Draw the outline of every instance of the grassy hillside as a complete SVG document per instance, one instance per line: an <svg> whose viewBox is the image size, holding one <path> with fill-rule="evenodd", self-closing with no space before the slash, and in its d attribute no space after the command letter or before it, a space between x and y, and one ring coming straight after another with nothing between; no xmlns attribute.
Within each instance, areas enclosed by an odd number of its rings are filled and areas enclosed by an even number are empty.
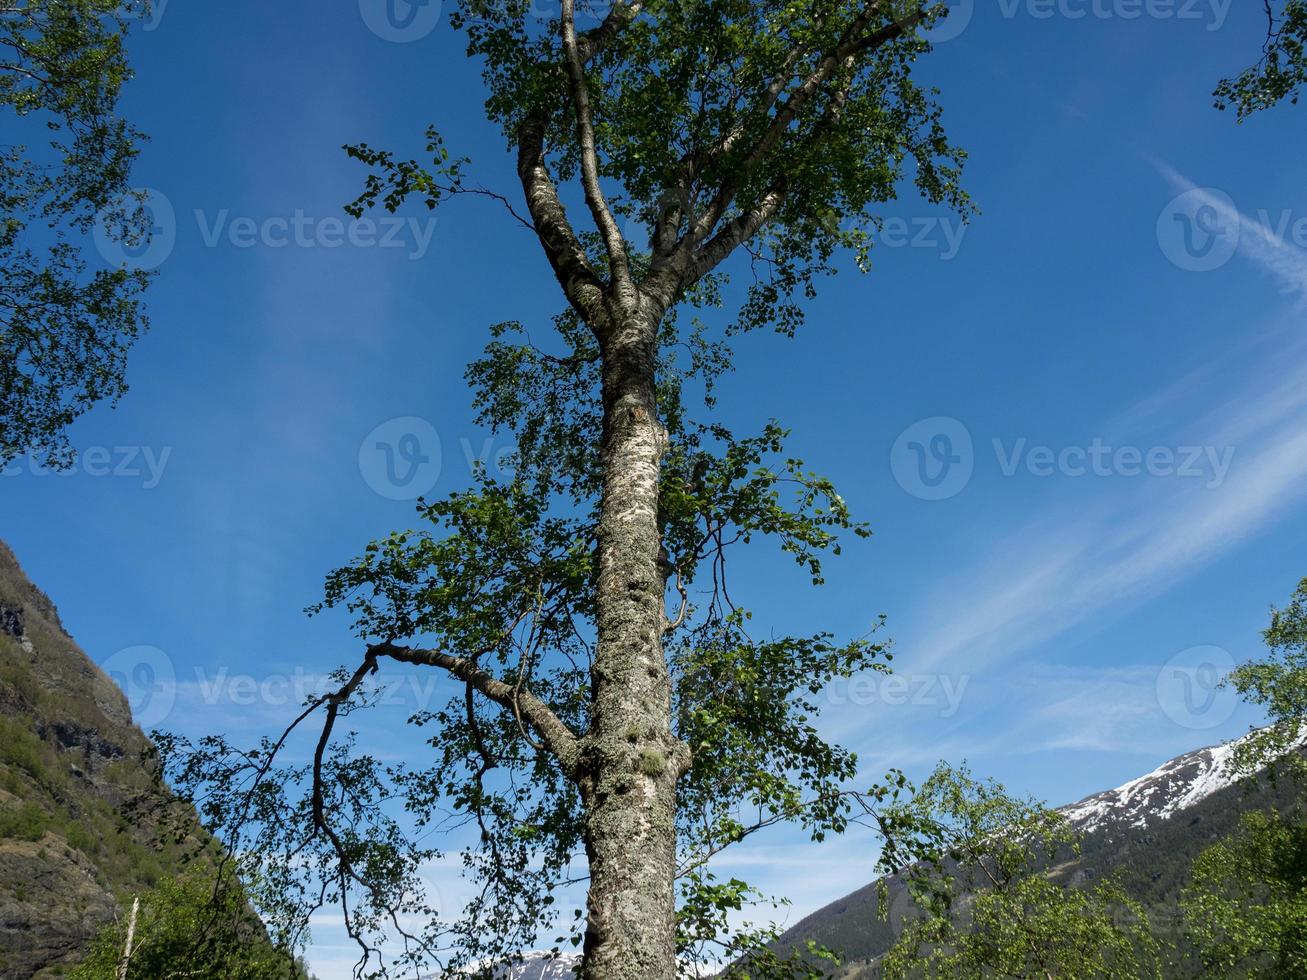
<svg viewBox="0 0 1307 980"><path fill-rule="evenodd" d="M178 867L179 849L156 840L156 828L132 803L155 792L140 760L150 744L133 722L128 704L120 690L89 660L63 628L53 603L25 577L13 553L0 541L0 978L7 980L58 976L82 955L99 929L114 918L126 901Z"/></svg>

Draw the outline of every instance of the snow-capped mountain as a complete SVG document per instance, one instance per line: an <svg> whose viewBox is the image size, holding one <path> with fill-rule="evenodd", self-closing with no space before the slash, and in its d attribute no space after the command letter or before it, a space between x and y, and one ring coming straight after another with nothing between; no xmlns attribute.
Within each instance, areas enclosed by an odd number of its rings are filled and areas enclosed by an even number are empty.
<svg viewBox="0 0 1307 980"><path fill-rule="evenodd" d="M498 980L573 980L580 963L580 956L564 954L555 958L545 952L525 953L521 962L510 967L503 967L497 974Z"/></svg>
<svg viewBox="0 0 1307 980"><path fill-rule="evenodd" d="M1255 808L1289 806L1296 791L1290 779L1251 791L1229 775L1227 768L1237 742L1199 749L1169 760L1143 776L1060 809L1081 836L1080 855L1061 864L1058 871L1072 879L1097 880L1108 875L1119 875L1128 893L1149 909L1164 914L1173 909L1180 892L1189 880L1192 863L1203 850L1235 830L1243 814ZM873 975L867 964L890 947L894 939L892 923L902 887L892 878L889 883L890 921L882 920L877 910L878 886L875 882L828 905L797 923L782 935L780 950L802 948L809 939L841 952L849 968L841 977L859 978Z"/></svg>
<svg viewBox="0 0 1307 980"><path fill-rule="evenodd" d="M1228 773L1229 763L1240 741L1203 748L1169 760L1151 772L1111 790L1096 794L1059 810L1079 833L1086 835L1121 827L1141 828L1188 809L1232 785L1236 780Z"/></svg>

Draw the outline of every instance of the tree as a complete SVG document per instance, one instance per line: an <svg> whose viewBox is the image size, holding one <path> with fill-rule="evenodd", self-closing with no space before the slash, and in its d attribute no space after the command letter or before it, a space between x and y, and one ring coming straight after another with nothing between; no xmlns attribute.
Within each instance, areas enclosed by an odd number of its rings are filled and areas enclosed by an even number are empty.
<svg viewBox="0 0 1307 980"><path fill-rule="evenodd" d="M1206 967L1225 976L1298 977L1307 972L1307 817L1300 802L1287 813L1254 811L1245 815L1236 834L1204 851L1195 864L1193 881L1184 893L1183 904L1188 932ZM1272 610L1271 623L1263 633L1269 656L1238 666L1227 680L1246 702L1264 707L1272 723L1247 735L1237 743L1229 766L1251 786L1262 780L1293 779L1299 786L1307 773L1307 762L1300 751L1307 722L1307 581L1303 579L1285 608Z"/></svg>
<svg viewBox="0 0 1307 980"><path fill-rule="evenodd" d="M1236 76L1221 81L1214 93L1216 107L1223 110L1234 106L1239 122L1258 111L1270 108L1287 99L1296 105L1300 88L1307 79L1307 0L1263 0L1267 21L1267 35L1259 61Z"/></svg>
<svg viewBox="0 0 1307 980"><path fill-rule="evenodd" d="M1265 708L1271 723L1252 732L1238 742L1232 761L1234 773L1246 777L1257 777L1270 766L1273 775L1286 768L1299 777L1307 774L1307 762L1294 750L1301 745L1307 720L1307 577L1299 583L1288 605L1282 609L1272 609L1270 626L1262 633L1269 653L1263 660L1249 662L1236 668L1224 682L1235 689L1243 701Z"/></svg>
<svg viewBox="0 0 1307 980"><path fill-rule="evenodd" d="M140 898L139 911L128 945L130 919L109 924L97 936L88 957L70 971L69 980L299 980L309 980L303 966L271 944L246 903L243 889L219 880L208 871L194 868L179 877L162 879L157 886Z"/></svg>
<svg viewBox="0 0 1307 980"><path fill-rule="evenodd" d="M150 278L144 270L125 268L88 271L79 243L99 220L111 238L136 246L148 238L150 219L140 197L129 189L130 170L142 136L116 114L121 86L131 77L123 46L127 20L137 0L0 0L0 113L13 113L5 131L27 142L0 146L0 466L27 451L53 466L69 466L74 456L64 430L98 400L115 401L126 389L124 374L128 350L147 324L139 299Z"/></svg>
<svg viewBox="0 0 1307 980"><path fill-rule="evenodd" d="M1236 834L1204 851L1195 863L1193 882L1182 895L1187 931L1207 971L1223 977L1298 978L1307 975L1307 821L1256 811L1245 815Z"/></svg>
<svg viewBox="0 0 1307 980"><path fill-rule="evenodd" d="M1151 934L1145 910L1110 879L1079 886L1057 879L1049 868L1079 852L1076 836L1062 816L1035 801L1012 798L998 783L976 781L965 767L956 770L942 763L910 801L889 807L884 814L888 822L918 828L899 853L917 857L903 878L915 904L915 913L904 916L904 930L880 963L883 977L896 979L912 977L949 978L1160 977L1159 946ZM883 896L878 905L884 910L889 904Z"/></svg>
<svg viewBox="0 0 1307 980"><path fill-rule="evenodd" d="M361 144L348 152L374 169L351 211L418 198L432 208L462 194L495 197L537 238L567 305L546 348L534 347L520 324L500 324L468 375L483 422L516 437L515 476L501 481L481 472L473 488L419 508L427 529L384 538L328 577L325 606L349 609L365 651L281 738L244 754L219 739L170 744L174 785L187 789L234 854L262 854L306 901L276 911L304 922L315 903L338 899L361 950L360 972L378 969L379 933L403 937L402 966L441 956L447 970L514 954L538 942L559 885L579 875L589 883L584 921L570 937L582 946L585 978L665 978L716 943L735 956L738 941L702 927L743 894L714 880L708 861L722 849L775 822L798 821L817 838L870 815L899 777L867 794L851 790L857 760L816 732L817 694L834 678L884 666L883 648L868 638L758 637L727 583L728 553L772 538L817 583L841 532L866 535L831 484L784 450L785 430L771 421L757 435L739 436L711 417L718 378L731 367L731 341L763 325L793 335L817 282L847 249L865 266L881 208L909 178L928 201L970 212L958 183L963 154L947 141L933 93L913 81L913 66L929 49L917 26L944 13L888 1L620 0L600 12L563 0L557 16L534 17L526 0L463 0L451 14L485 72L488 117L501 126L516 161L526 213L495 192L465 182L466 160L451 157L432 129L429 165ZM386 664L442 671L456 691L448 707L412 719L429 730L430 766L387 766L334 737L336 721L368 703L368 678ZM420 864L440 852L417 843L394 815L399 798L428 841L432 832L468 820L479 844L464 857L480 895L451 923L418 898ZM274 756L310 717L321 721L310 764L280 767ZM745 256L751 275L738 294L727 283L728 259ZM701 320L739 295L725 330ZM317 873L329 883L325 896L307 882Z"/></svg>

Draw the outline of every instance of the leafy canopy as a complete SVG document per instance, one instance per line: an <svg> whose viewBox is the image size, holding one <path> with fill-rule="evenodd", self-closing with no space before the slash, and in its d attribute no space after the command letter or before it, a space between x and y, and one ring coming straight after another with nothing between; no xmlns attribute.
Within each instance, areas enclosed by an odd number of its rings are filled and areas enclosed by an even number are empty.
<svg viewBox="0 0 1307 980"><path fill-rule="evenodd" d="M122 44L127 22L140 0L0 0L0 115L8 138L0 149L0 465L27 451L53 466L70 466L74 455L64 430L96 401L115 401L126 389L124 373L128 350L147 324L139 300L150 277L142 271L123 268L88 271L81 245L99 214L110 234L134 246L149 238L149 216L127 181L142 136L116 113L121 87L131 76Z"/></svg>
<svg viewBox="0 0 1307 980"><path fill-rule="evenodd" d="M1241 122L1253 113L1270 108L1287 99L1292 105L1297 103L1301 86L1307 79L1307 0L1263 0L1267 21L1267 34L1259 61L1233 78L1223 80L1214 92L1216 106L1223 110L1234 106Z"/></svg>

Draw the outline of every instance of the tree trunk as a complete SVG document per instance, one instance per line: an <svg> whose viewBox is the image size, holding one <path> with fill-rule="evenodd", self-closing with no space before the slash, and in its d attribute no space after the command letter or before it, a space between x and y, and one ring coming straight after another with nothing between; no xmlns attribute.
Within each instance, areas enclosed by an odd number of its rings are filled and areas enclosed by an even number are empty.
<svg viewBox="0 0 1307 980"><path fill-rule="evenodd" d="M675 953L675 786L689 753L671 730L671 682L662 650L665 581L659 563L661 541L657 515L660 466L667 435L657 415L654 381L656 323L630 322L609 333L604 344L602 465L604 477L598 544L597 601L598 640L593 671L592 726L582 745L579 780L585 811L585 839L591 870L582 980L674 980L677 971Z"/></svg>

